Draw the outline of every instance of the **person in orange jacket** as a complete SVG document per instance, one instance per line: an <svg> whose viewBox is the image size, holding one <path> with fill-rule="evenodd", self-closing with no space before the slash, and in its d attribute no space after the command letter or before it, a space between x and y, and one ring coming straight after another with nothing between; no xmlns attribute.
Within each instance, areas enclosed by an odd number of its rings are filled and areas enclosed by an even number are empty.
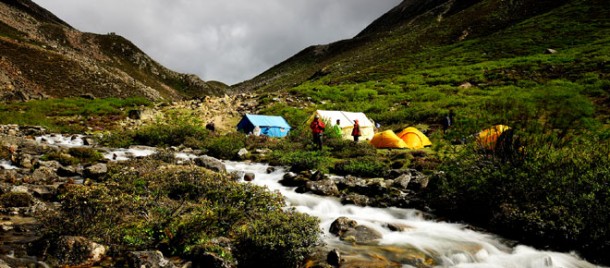
<svg viewBox="0 0 610 268"><path fill-rule="evenodd" d="M360 127L359 124L358 120L354 120L354 124L353 129L351 135L353 136L354 140L354 142L358 142L361 135Z"/></svg>
<svg viewBox="0 0 610 268"><path fill-rule="evenodd" d="M310 127L312 131L314 145L315 143L318 148L318 150L322 150L322 135L324 131L325 127L325 125L323 121L318 118L320 117L316 115L310 125Z"/></svg>

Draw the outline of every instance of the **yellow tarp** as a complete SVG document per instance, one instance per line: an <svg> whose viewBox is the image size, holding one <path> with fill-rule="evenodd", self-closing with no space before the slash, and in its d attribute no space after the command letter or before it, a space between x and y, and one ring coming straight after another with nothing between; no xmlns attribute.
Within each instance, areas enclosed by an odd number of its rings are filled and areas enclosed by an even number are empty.
<svg viewBox="0 0 610 268"><path fill-rule="evenodd" d="M486 129L485 129L478 133L476 141L483 148L490 150L496 149L495 148L497 139L503 132L509 129L510 129L510 127L503 125L496 125L490 128Z"/></svg>
<svg viewBox="0 0 610 268"><path fill-rule="evenodd" d="M427 146L431 146L432 144L428 137L416 128L412 127L407 127L396 135L403 140L409 149L421 149Z"/></svg>
<svg viewBox="0 0 610 268"><path fill-rule="evenodd" d="M382 132L376 133L370 141L371 144L377 148L407 148L407 144L401 139L391 130L387 130Z"/></svg>

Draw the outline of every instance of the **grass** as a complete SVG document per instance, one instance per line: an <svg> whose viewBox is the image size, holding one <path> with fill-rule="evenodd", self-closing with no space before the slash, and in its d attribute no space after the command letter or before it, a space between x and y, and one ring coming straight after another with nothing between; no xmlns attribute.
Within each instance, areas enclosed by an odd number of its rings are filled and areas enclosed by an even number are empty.
<svg viewBox="0 0 610 268"><path fill-rule="evenodd" d="M112 128L118 119L126 118L128 108L138 107L142 105L148 105L152 104L148 100L141 98L129 98L125 99L111 98L90 100L79 98L68 98L66 99L57 99L35 100L27 102L0 103L0 124L38 125L46 128L51 131L57 132L80 133L90 130L88 128L96 129L103 128Z"/></svg>

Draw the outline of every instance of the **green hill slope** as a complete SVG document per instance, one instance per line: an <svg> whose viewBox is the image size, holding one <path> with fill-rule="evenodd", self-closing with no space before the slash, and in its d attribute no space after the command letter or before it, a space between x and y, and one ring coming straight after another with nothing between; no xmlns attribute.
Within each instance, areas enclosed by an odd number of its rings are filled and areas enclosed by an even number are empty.
<svg viewBox="0 0 610 268"><path fill-rule="evenodd" d="M522 122L535 119L553 123L553 127L579 127L591 123L586 118L595 118L603 124L606 120L610 82L608 65L610 33L609 7L605 1L529 1L471 0L460 1L405 1L372 24L355 38L323 46L310 47L253 79L234 86L234 90L253 90L261 92L288 92L294 95L310 97L324 108L363 111L381 124L390 126L421 123L436 124L449 109L455 109L459 118L472 123L473 130L490 124ZM563 112L560 103L573 108L568 112ZM568 118L555 121L558 116ZM280 107L270 108L277 111Z"/></svg>

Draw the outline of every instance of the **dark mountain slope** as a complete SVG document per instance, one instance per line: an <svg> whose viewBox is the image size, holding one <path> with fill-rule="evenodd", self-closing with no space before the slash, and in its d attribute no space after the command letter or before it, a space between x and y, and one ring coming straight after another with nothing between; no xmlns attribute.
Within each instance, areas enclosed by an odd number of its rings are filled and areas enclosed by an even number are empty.
<svg viewBox="0 0 610 268"><path fill-rule="evenodd" d="M28 0L2 0L0 4L0 99L9 100L23 100L53 97L65 97L85 95L92 95L98 97L126 97L139 96L151 99L178 99L199 96L222 94L224 88L206 83L194 75L182 74L170 70L157 63L129 41L122 37L111 33L104 35L79 32L43 8Z"/></svg>

